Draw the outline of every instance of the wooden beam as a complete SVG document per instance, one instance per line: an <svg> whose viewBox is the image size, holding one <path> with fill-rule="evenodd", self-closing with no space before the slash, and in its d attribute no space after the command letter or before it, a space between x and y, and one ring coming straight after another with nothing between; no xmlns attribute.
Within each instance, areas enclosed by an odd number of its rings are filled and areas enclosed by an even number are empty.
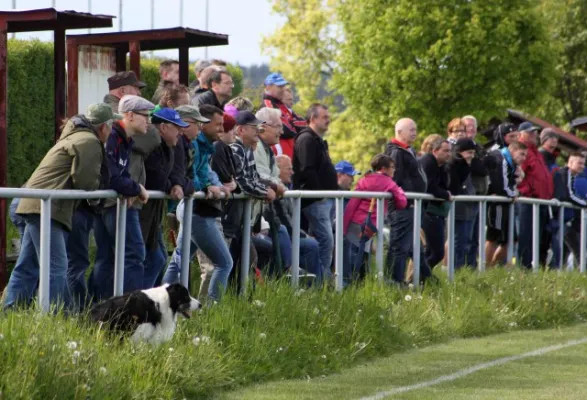
<svg viewBox="0 0 587 400"><path fill-rule="evenodd" d="M7 118L7 45L8 35L7 22L4 20L0 20L0 187L7 187L7 181L8 161ZM6 251L7 233L6 218L7 212L6 199L0 199L0 293L5 287L8 280L8 270L6 260Z"/></svg>
<svg viewBox="0 0 587 400"><path fill-rule="evenodd" d="M140 53L141 49L140 45L140 41L136 40L138 41L133 41L129 42L130 62L130 70L133 70L136 74L137 78L140 79L141 70L140 69Z"/></svg>
<svg viewBox="0 0 587 400"><path fill-rule="evenodd" d="M77 114L79 105L78 84L79 73L78 69L79 63L79 49L77 44L73 38L67 38L67 116L71 117Z"/></svg>
<svg viewBox="0 0 587 400"><path fill-rule="evenodd" d="M189 84L189 67L190 69L189 60L189 47L179 47L179 80L181 84L188 86Z"/></svg>
<svg viewBox="0 0 587 400"><path fill-rule="evenodd" d="M54 136L55 142L59 139L60 133L60 127L66 116L66 92L65 88L66 84L65 59L66 50L65 49L65 29L59 28L54 31L54 90L55 102L54 106L55 124L55 132Z"/></svg>

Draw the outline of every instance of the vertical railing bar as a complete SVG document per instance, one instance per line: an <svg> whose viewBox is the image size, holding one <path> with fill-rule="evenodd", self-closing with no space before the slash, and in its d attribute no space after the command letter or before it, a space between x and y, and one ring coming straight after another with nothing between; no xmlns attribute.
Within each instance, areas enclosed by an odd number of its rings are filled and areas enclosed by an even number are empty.
<svg viewBox="0 0 587 400"><path fill-rule="evenodd" d="M117 198L116 223L115 254L115 263L114 286L113 291L115 296L119 296L123 294L124 288L124 275L125 253L125 242L127 215L127 198Z"/></svg>
<svg viewBox="0 0 587 400"><path fill-rule="evenodd" d="M585 274L586 270L586 260L587 238L587 226L585 218L586 218L586 211L583 207L581 210L581 214L580 243L580 272Z"/></svg>
<svg viewBox="0 0 587 400"><path fill-rule="evenodd" d="M534 272L538 272L540 267L540 261L539 257L540 251L540 222L539 218L540 204L532 204L532 268Z"/></svg>
<svg viewBox="0 0 587 400"><path fill-rule="evenodd" d="M50 261L51 257L50 253L51 233L51 198L41 199L40 232L40 256L39 263L40 267L39 286L39 302L41 312L46 313L50 311L51 304L50 303Z"/></svg>
<svg viewBox="0 0 587 400"><path fill-rule="evenodd" d="M486 266L486 254L485 250L486 234L487 205L486 200L479 203L479 222L478 249L478 255L479 259L478 264L478 270L480 273L485 272Z"/></svg>
<svg viewBox="0 0 587 400"><path fill-rule="evenodd" d="M184 199L184 211L182 223L182 229L181 256L181 262L180 281L184 287L189 288L190 269L191 257L192 227L193 208L194 200L191 196L188 198Z"/></svg>
<svg viewBox="0 0 587 400"><path fill-rule="evenodd" d="M509 215L508 222L508 234L507 251L506 264L513 264L514 252L514 247L515 225L515 208L516 206L513 202L508 205L508 211Z"/></svg>
<svg viewBox="0 0 587 400"><path fill-rule="evenodd" d="M292 230L292 255L291 278L291 283L294 288L298 287L299 283L300 254L301 216L301 198L297 197L293 199L293 207Z"/></svg>
<svg viewBox="0 0 587 400"><path fill-rule="evenodd" d="M447 238L448 242L447 251L447 260L448 278L450 282L454 282L454 277L455 271L454 267L455 249L454 245L455 241L455 201L450 201L450 205L447 224Z"/></svg>
<svg viewBox="0 0 587 400"><path fill-rule="evenodd" d="M241 286L240 290L242 296L245 294L247 289L248 281L250 258L251 227L252 201L250 198L245 200L244 217L243 224L241 256Z"/></svg>
<svg viewBox="0 0 587 400"><path fill-rule="evenodd" d="M335 227L335 289L340 292L343 288L343 229L344 207L344 198L335 198L335 216L336 220Z"/></svg>
<svg viewBox="0 0 587 400"><path fill-rule="evenodd" d="M412 257L413 267L413 285L417 288L419 287L421 278L420 274L421 270L420 265L420 249L421 245L420 236L421 224L422 204L422 200L418 199L414 201L413 240L413 253Z"/></svg>
<svg viewBox="0 0 587 400"><path fill-rule="evenodd" d="M564 261L564 232L565 228L564 217L564 206L560 206L558 214L558 223L559 227L557 241L558 239L558 245L560 252L560 256L558 261L558 265L559 271L563 271Z"/></svg>
<svg viewBox="0 0 587 400"><path fill-rule="evenodd" d="M376 208L377 213L376 222L377 234L376 257L377 278L382 282L384 277L383 268L383 248L384 236L383 232L384 228L384 211L385 199L379 198L377 199Z"/></svg>

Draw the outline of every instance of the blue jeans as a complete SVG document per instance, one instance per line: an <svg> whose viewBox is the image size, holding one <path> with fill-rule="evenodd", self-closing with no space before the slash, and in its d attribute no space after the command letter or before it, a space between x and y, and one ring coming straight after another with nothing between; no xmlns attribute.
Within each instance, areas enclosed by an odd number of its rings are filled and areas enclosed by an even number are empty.
<svg viewBox="0 0 587 400"><path fill-rule="evenodd" d="M157 238L157 242L155 247L146 249L145 268L143 282L143 289L148 289L154 287L158 278L160 273L164 270L167 262L167 250L163 238L161 227L158 227Z"/></svg>
<svg viewBox="0 0 587 400"><path fill-rule="evenodd" d="M203 217L194 212L192 219L191 245L190 252L190 259L198 248L210 259L214 266L214 271L211 278L208 293L208 297L213 301L219 301L228 284L228 279L233 266L233 261L223 235L216 224L216 218L212 217ZM171 262L163 279L163 283L173 283L179 281L181 269L181 239L184 233L182 228L178 237L178 246L175 250Z"/></svg>
<svg viewBox="0 0 587 400"><path fill-rule="evenodd" d="M551 243L551 233L547 226L549 219L548 212L546 206L540 206L539 215L539 226L534 228L532 218L532 205L528 204L518 204L519 225L518 252L519 263L528 269L532 268L532 243L534 230L539 231L539 263L544 266L548 249Z"/></svg>
<svg viewBox="0 0 587 400"><path fill-rule="evenodd" d="M300 266L307 271L316 275L316 283L319 284L322 282L323 276L323 269L321 264L319 244L315 239L306 237L307 238L300 238Z"/></svg>
<svg viewBox="0 0 587 400"><path fill-rule="evenodd" d="M32 300L39 282L40 267L39 263L40 249L40 216L35 214L25 216L26 224L22 242L21 251L5 291L4 308L12 307L19 304L28 305ZM69 296L66 277L68 265L66 246L68 233L64 227L55 221L51 221L50 256L50 282L49 297L52 304L69 306Z"/></svg>
<svg viewBox="0 0 587 400"><path fill-rule="evenodd" d="M183 218L184 202L182 201L177 205L176 212L177 218L180 224L178 235L176 241L177 245L171 257L171 260L163 277L163 284L171 284L180 282L183 235L183 223L182 225ZM197 250L197 246L192 235L190 242L190 255L189 253L190 260L192 260Z"/></svg>
<svg viewBox="0 0 587 400"><path fill-rule="evenodd" d="M93 272L90 279L90 289L95 300L105 299L113 296L114 274L114 260L116 229L116 207L110 207L103 210L101 217L95 218L94 233L97 245L97 253ZM139 210L130 208L127 211L124 265L124 281L123 292L130 292L142 289L144 273L145 247L139 221Z"/></svg>
<svg viewBox="0 0 587 400"><path fill-rule="evenodd" d="M11 220L13 224L17 229L19 233L21 243L22 245L22 241L24 234L26 223L25 218L15 213L19 204L20 198L13 198L10 204L9 211L9 215Z"/></svg>
<svg viewBox="0 0 587 400"><path fill-rule="evenodd" d="M313 203L306 207L302 211L309 224L309 232L318 242L320 251L321 265L323 269L323 276L326 278L330 276L330 267L332 262L334 245L334 237L332 229L331 211L332 207L332 203L329 198Z"/></svg>
<svg viewBox="0 0 587 400"><path fill-rule="evenodd" d="M271 275L280 276L284 271L286 269L290 267L292 263L292 246L289 234L285 226L280 225L278 235L279 247L282 263L283 270L279 271L274 269L275 263L274 264L273 244L272 237L264 235L253 235L253 241L259 257L259 266L264 267L266 263L269 267L267 273ZM300 240L300 266L302 263L302 244Z"/></svg>
<svg viewBox="0 0 587 400"><path fill-rule="evenodd" d="M78 208L74 213L72 219L72 228L67 241L67 254L68 260L67 281L69 290L72 298L72 302L76 305L76 308L81 310L87 303L88 294L85 275L90 265L89 254L89 243L90 233L93 228L94 220L94 214L89 210L85 208Z"/></svg>
<svg viewBox="0 0 587 400"><path fill-rule="evenodd" d="M422 228L424 231L426 239L426 244L425 255L427 264L432 268L439 264L443 260L445 253L444 249L445 243L445 231L446 219L445 217L424 213L422 220Z"/></svg>
<svg viewBox="0 0 587 400"><path fill-rule="evenodd" d="M471 244L473 235L474 220L455 220L455 238L454 242L455 262L454 268L458 269L466 265L472 266L468 258L470 253Z"/></svg>
<svg viewBox="0 0 587 400"><path fill-rule="evenodd" d="M411 258L413 253L413 232L414 220L413 222L414 210L413 206L402 210L397 210L392 212L389 219L390 229L390 243L389 250L387 254L387 267L392 269L392 279L399 283L404 282L405 278L405 272L408 258ZM424 254L424 246L420 246L420 275L423 282L432 275Z"/></svg>
<svg viewBox="0 0 587 400"><path fill-rule="evenodd" d="M345 286L351 283L359 277L360 273L360 268L362 264L364 255L364 246L359 246L355 240L349 240L348 235L344 237L343 246L343 281Z"/></svg>

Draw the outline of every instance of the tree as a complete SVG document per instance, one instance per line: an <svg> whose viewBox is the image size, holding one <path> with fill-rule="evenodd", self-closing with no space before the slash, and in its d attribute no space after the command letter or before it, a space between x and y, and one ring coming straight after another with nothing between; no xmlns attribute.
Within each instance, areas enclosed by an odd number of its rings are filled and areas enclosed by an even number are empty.
<svg viewBox="0 0 587 400"><path fill-rule="evenodd" d="M369 141L375 144L382 137L388 138L393 135L394 122L401 117L410 117L416 120L420 131L443 133L451 118L473 113L481 121L505 114L505 108L514 107L533 110L538 105L554 73L551 59L543 56L552 50L543 22L532 0L455 0L449 1L421 0L416 2L409 0L345 0L336 8L345 39L341 45L333 84L374 135L354 134L354 143Z"/></svg>
<svg viewBox="0 0 587 400"><path fill-rule="evenodd" d="M288 80L294 84L302 106L306 108L318 98L318 90L333 73L335 66L335 56L339 47L340 35L338 26L334 21L336 0L273 0L273 12L285 18L286 22L271 35L264 38L262 45L265 53L271 55L271 64L272 70L281 72Z"/></svg>
<svg viewBox="0 0 587 400"><path fill-rule="evenodd" d="M547 25L555 52L544 55L556 60L556 81L552 95L552 100L545 104L545 113L551 118L561 124L570 122L575 118L587 115L587 29L584 24L587 19L587 0L542 0L541 9L545 20L550 21Z"/></svg>

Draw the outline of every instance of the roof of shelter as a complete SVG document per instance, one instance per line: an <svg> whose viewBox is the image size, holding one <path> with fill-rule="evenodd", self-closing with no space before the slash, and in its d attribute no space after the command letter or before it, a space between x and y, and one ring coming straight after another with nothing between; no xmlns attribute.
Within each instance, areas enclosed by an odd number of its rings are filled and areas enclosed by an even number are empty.
<svg viewBox="0 0 587 400"><path fill-rule="evenodd" d="M68 29L107 28L112 26L112 22L113 16L78 12L70 10L60 11L53 8L46 8L42 9L22 9L0 10L0 20L7 20L8 32L46 31L44 30Z"/></svg>

